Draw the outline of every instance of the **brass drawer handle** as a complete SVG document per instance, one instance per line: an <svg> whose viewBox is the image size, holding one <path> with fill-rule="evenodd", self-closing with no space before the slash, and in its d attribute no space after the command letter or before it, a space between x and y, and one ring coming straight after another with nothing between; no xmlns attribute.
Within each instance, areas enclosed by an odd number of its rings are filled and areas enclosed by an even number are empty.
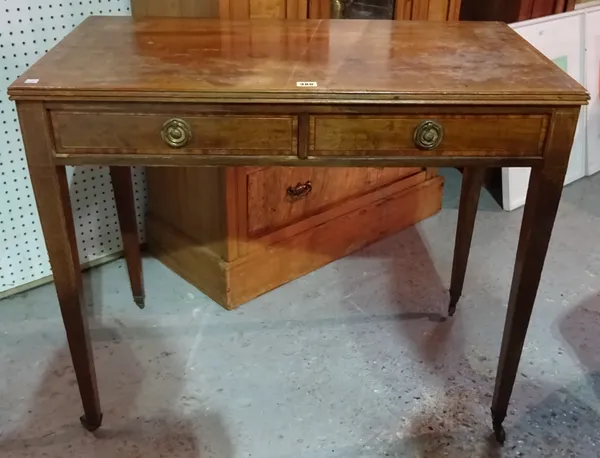
<svg viewBox="0 0 600 458"><path fill-rule="evenodd" d="M287 188L286 194L290 199L294 200L298 200L306 197L312 190L312 182L308 181L304 183L299 183L293 187L291 186Z"/></svg>
<svg viewBox="0 0 600 458"><path fill-rule="evenodd" d="M414 136L414 142L417 148L425 150L432 150L438 147L442 142L444 135L443 127L435 121L428 120L423 122L415 129Z"/></svg>
<svg viewBox="0 0 600 458"><path fill-rule="evenodd" d="M190 126L187 122L181 119L176 118L166 121L162 128L161 135L166 144L174 148L182 148L189 142L192 137L192 134Z"/></svg>

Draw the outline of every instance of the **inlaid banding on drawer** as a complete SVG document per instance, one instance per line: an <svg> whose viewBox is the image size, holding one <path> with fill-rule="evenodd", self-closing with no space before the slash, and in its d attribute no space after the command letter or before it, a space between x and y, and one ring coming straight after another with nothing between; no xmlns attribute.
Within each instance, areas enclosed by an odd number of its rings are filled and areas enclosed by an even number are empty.
<svg viewBox="0 0 600 458"><path fill-rule="evenodd" d="M537 115L433 115L409 115L378 116L368 115L334 115L312 116L310 124L309 156L357 156L362 152L369 156L401 156L406 155L435 156L541 156L549 117L543 114ZM414 133L427 121L433 121L437 126L441 126L442 141L430 150L419 147Z"/></svg>
<svg viewBox="0 0 600 458"><path fill-rule="evenodd" d="M297 152L297 120L295 116L279 115L268 116L234 115L172 115L159 113L141 114L97 112L75 112L57 111L51 113L57 153L89 153L154 154L263 155L288 155L295 156ZM170 131L169 139L181 140L182 132L186 138L176 146L177 142L168 142L165 133L165 124L173 120L172 126L186 126L183 130Z"/></svg>

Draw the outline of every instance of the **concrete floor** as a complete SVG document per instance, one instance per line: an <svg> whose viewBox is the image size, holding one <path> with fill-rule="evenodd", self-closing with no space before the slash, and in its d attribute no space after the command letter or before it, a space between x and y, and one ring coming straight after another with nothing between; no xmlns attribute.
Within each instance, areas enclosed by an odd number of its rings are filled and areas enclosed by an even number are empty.
<svg viewBox="0 0 600 458"><path fill-rule="evenodd" d="M0 457L199 457L203 458L394 457L600 457L600 230L600 176L582 180L566 188L506 425L508 440L502 449L490 438L489 410L519 226L522 212L504 213L487 194L481 204L463 299L453 320L439 321L446 306L457 210L458 173L446 170L448 178L443 211L431 219L280 288L232 312L226 312L151 258L144 263L148 297L147 308L140 312L131 301L124 264L120 260L89 272L86 281L92 295L91 324L105 425L93 435L79 427L81 408L53 287L49 285L0 302Z"/></svg>

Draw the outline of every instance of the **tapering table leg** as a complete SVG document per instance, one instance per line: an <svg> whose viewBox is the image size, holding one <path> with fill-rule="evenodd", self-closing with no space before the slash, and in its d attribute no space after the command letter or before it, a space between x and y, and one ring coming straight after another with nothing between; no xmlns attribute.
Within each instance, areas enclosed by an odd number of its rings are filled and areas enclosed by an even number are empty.
<svg viewBox="0 0 600 458"><path fill-rule="evenodd" d="M481 167L466 167L463 171L459 209L455 243L453 263L450 290L450 302L448 312L449 316L453 316L456 310L456 306L461 296L463 288L475 221L481 189L483 184L486 169Z"/></svg>
<svg viewBox="0 0 600 458"><path fill-rule="evenodd" d="M579 109L566 108L562 110L556 110L550 124L543 164L532 168L517 252L511 288L492 405L493 426L498 440L504 443L505 433L502 425L506 416L530 319L538 288L545 259L563 188L568 161L576 126Z"/></svg>
<svg viewBox="0 0 600 458"><path fill-rule="evenodd" d="M102 419L93 356L82 292L81 274L65 167L53 165L52 144L48 126L47 112L41 103L33 102L21 102L18 110L34 193L44 235L70 351L84 410L81 422L91 432L101 426Z"/></svg>
<svg viewBox="0 0 600 458"><path fill-rule="evenodd" d="M111 166L110 171L121 234L130 283L133 296L135 302L140 308L144 308L145 304L145 295L143 283L143 276L140 244L137 226L133 185L130 167L116 166Z"/></svg>

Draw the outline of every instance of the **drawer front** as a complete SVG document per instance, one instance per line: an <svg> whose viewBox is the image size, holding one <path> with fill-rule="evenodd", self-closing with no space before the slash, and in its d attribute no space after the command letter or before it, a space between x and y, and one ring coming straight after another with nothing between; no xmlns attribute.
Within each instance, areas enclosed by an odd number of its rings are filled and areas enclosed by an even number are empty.
<svg viewBox="0 0 600 458"><path fill-rule="evenodd" d="M251 170L246 176L247 212L247 229L249 237L257 237L269 233L313 215L327 210L335 205L360 196L406 177L420 172L421 168L316 168L268 167Z"/></svg>
<svg viewBox="0 0 600 458"><path fill-rule="evenodd" d="M472 156L541 156L548 119L547 115L433 115L411 116L407 115L381 116L339 116L331 115L311 117L310 128L309 154L313 156L338 156L359 155L362 151L365 155L374 156L422 155L435 156L467 155ZM432 144L427 142L436 140L439 136L440 143L428 149Z"/></svg>
<svg viewBox="0 0 600 458"><path fill-rule="evenodd" d="M57 153L96 153L193 154L297 155L297 119L292 116L200 115L138 114L95 112L67 112L59 111L51 113Z"/></svg>

